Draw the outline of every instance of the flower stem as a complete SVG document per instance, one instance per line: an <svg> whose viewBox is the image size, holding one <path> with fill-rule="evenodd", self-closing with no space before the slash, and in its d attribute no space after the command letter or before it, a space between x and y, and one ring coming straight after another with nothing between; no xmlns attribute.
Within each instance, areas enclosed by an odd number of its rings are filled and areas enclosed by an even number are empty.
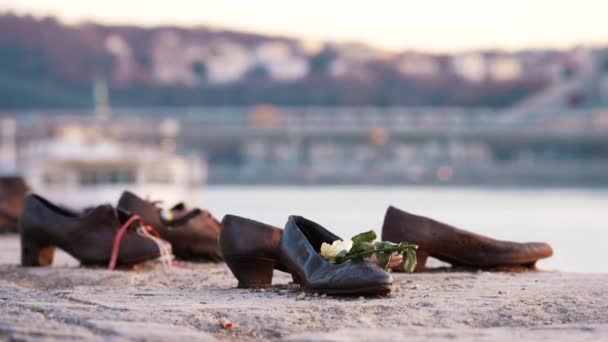
<svg viewBox="0 0 608 342"><path fill-rule="evenodd" d="M406 250L407 249L416 249L418 245L409 244L407 245L388 247L386 247L378 249L370 250L351 255L346 255L343 260L344 261L345 261L351 260L357 258L370 256L375 253L382 252L402 252Z"/></svg>

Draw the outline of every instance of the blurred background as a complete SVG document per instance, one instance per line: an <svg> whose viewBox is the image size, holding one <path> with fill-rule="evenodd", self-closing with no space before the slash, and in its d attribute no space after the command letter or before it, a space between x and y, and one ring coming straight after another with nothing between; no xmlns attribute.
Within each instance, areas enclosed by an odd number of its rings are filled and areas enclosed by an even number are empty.
<svg viewBox="0 0 608 342"><path fill-rule="evenodd" d="M603 0L422 1L277 1L151 1L0 0L0 175L22 176L33 190L57 202L76 208L116 200L124 188L165 202L166 206L183 199L206 207L219 218L230 212L282 227L288 214L302 214L347 237L371 228L380 231L385 208L390 204L480 233L515 241L542 240L554 245L556 256L542 264L543 268L587 272L608 272L604 242L608 240L608 49L608 26L605 22L608 4Z"/></svg>

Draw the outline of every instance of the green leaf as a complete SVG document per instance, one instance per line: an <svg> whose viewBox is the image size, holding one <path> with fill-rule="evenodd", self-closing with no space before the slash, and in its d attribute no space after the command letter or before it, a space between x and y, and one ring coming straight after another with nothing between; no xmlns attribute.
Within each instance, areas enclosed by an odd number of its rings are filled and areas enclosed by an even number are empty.
<svg viewBox="0 0 608 342"><path fill-rule="evenodd" d="M378 249L389 248L396 247L400 247L400 245L393 243L389 241L378 241L374 243L375 248Z"/></svg>
<svg viewBox="0 0 608 342"><path fill-rule="evenodd" d="M388 270L390 263L392 255L392 253L378 252L376 255L377 261L377 265L386 271Z"/></svg>
<svg viewBox="0 0 608 342"><path fill-rule="evenodd" d="M366 242L370 243L374 241L377 237L377 236L374 230L370 230L370 231L362 233L359 234L353 237L352 236L353 245L355 245Z"/></svg>
<svg viewBox="0 0 608 342"><path fill-rule="evenodd" d="M375 245L369 242L362 242L360 243L354 244L353 246L347 254L353 256L351 255L365 254L360 257L365 257L370 256L374 253L375 249Z"/></svg>
<svg viewBox="0 0 608 342"><path fill-rule="evenodd" d="M414 272L417 263L416 252L415 254L415 249L411 248L406 249L404 267L405 271L410 273Z"/></svg>

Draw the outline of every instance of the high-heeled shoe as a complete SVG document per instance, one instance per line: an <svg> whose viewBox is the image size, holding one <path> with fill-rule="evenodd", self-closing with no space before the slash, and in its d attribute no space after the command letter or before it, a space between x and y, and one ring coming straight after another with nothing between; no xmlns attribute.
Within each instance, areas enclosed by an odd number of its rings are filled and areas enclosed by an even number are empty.
<svg viewBox="0 0 608 342"><path fill-rule="evenodd" d="M156 244L131 230L124 224L135 221L126 213L115 209L109 205L101 205L80 216L60 207L37 195L31 194L26 197L20 223L21 245L21 266L47 266L52 264L54 255L55 246L62 249L85 265L108 265L113 268L113 262L119 265L128 266L160 257L160 251Z"/></svg>
<svg viewBox="0 0 608 342"><path fill-rule="evenodd" d="M520 266L533 267L538 260L552 256L553 252L552 248L546 243L522 243L501 241L473 233L421 216L414 215L390 206L387 210L384 221L382 232L382 240L396 242L406 241L420 246L416 252L418 261L416 271L424 270L427 257L431 256L456 266L464 266L478 268L491 268L507 266Z"/></svg>
<svg viewBox="0 0 608 342"><path fill-rule="evenodd" d="M226 263L238 281L238 288L252 288L267 287L271 285L274 269L287 272L279 257L279 246L282 233L282 229L249 219L233 215L225 215L221 222L222 226L219 241L220 249Z"/></svg>
<svg viewBox="0 0 608 342"><path fill-rule="evenodd" d="M145 223L151 226L159 233L161 238L171 243L173 252L177 258L184 260L198 261L202 260L221 261L222 259L218 244L219 235L221 230L221 224L207 211L196 208L189 210L181 203L173 207L170 211L174 217L170 219L161 215L162 210L153 202L147 201L128 191L124 191L118 202L118 208L142 217Z"/></svg>
<svg viewBox="0 0 608 342"><path fill-rule="evenodd" d="M299 216L290 216L287 222L281 238L280 247L281 254L280 258L283 263L305 291L332 294L386 294L391 291L392 277L374 263L366 260L353 260L338 264L333 264L322 257L319 253L322 243L331 243L340 238L316 223Z"/></svg>

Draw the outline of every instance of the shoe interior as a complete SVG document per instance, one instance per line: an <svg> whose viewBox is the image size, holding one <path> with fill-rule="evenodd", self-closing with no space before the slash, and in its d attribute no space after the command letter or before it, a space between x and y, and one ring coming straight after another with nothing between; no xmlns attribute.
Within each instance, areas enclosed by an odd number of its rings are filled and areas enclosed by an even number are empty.
<svg viewBox="0 0 608 342"><path fill-rule="evenodd" d="M332 233L320 225L303 217L299 216L293 216L294 221L304 235L311 244L315 250L319 251L323 242L331 244L334 240L341 240L341 238Z"/></svg>
<svg viewBox="0 0 608 342"><path fill-rule="evenodd" d="M187 213L181 216L175 218L169 221L165 220L162 217L161 219L165 225L173 227L176 227L185 225L188 221L197 216L201 214L202 214L202 210L198 208L197 208L187 212Z"/></svg>
<svg viewBox="0 0 608 342"><path fill-rule="evenodd" d="M32 194L32 196L42 203L51 210L61 215L71 217L77 217L82 216L77 212L75 211L52 203L46 199L36 194Z"/></svg>

